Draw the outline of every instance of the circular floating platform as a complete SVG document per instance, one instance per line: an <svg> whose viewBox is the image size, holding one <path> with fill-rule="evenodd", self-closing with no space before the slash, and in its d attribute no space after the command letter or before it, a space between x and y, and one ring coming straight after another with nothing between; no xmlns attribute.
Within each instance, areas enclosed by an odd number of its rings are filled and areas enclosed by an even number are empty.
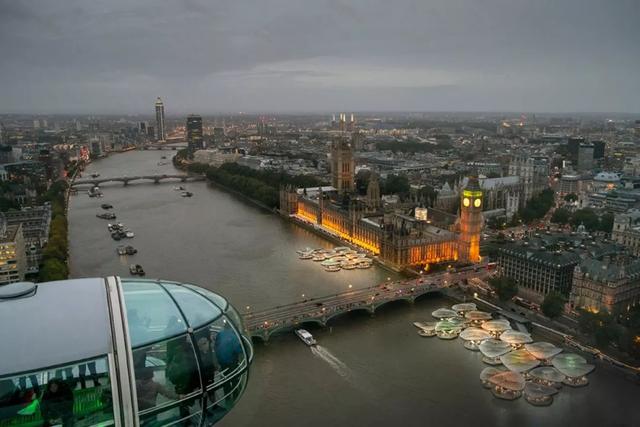
<svg viewBox="0 0 640 427"><path fill-rule="evenodd" d="M587 386L589 382L587 377L585 376L581 376L583 377L567 377L561 382L564 384L573 387L582 387Z"/></svg>

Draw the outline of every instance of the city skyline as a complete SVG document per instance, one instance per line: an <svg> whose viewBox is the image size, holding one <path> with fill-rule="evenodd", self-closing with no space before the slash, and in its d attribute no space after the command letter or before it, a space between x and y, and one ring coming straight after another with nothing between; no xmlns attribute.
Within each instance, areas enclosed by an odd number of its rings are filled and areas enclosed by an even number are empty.
<svg viewBox="0 0 640 427"><path fill-rule="evenodd" d="M640 36L635 21L640 6L635 2L568 1L558 4L535 2L492 2L480 5L468 0L455 2L404 2L400 4L328 1L299 4L280 0L268 7L227 4L213 5L195 0L159 6L146 1L133 5L110 2L108 9L96 4L66 2L62 4L0 2L1 45L10 60L0 70L3 113L143 113L158 95L167 100L169 114L245 112L398 111L629 112L640 113L640 102L634 95L640 87L636 72L640 59L633 53Z"/></svg>

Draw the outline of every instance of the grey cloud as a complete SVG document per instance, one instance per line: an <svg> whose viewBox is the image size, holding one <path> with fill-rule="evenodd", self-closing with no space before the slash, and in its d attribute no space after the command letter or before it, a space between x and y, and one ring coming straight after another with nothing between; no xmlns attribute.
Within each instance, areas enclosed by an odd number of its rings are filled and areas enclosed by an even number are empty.
<svg viewBox="0 0 640 427"><path fill-rule="evenodd" d="M610 110L640 112L639 88L640 42L640 2L633 0L486 0L203 0L100 0L92 1L0 0L0 51L4 52L0 72L0 112L22 111L135 112L147 110L157 95L165 96L175 112L190 111L332 109L390 110L405 109L595 111ZM394 83L394 73L401 79L412 79L397 87ZM357 83L360 74L367 84Z"/></svg>

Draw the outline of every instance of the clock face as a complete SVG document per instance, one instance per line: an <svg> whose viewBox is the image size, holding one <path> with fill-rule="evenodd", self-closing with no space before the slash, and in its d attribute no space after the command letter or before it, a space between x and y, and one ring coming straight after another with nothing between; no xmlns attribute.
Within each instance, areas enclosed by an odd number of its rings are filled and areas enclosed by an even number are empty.
<svg viewBox="0 0 640 427"><path fill-rule="evenodd" d="M477 209L478 208L481 206L481 199L475 199L474 201L474 205Z"/></svg>
<svg viewBox="0 0 640 427"><path fill-rule="evenodd" d="M463 200L463 203L464 207L469 207L470 205L470 199L465 197Z"/></svg>

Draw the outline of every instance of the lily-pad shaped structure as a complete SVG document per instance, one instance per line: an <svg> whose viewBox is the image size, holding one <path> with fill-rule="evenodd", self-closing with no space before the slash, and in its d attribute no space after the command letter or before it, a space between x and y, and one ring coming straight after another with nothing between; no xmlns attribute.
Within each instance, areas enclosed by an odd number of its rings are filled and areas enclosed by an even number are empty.
<svg viewBox="0 0 640 427"><path fill-rule="evenodd" d="M514 350L499 357L504 366L511 371L521 373L528 371L536 367L540 364L540 361L534 357L531 353L523 349L518 350Z"/></svg>
<svg viewBox="0 0 640 427"><path fill-rule="evenodd" d="M567 377L563 382L564 384L576 387L584 386L588 384L588 380L585 376L594 370L595 366L587 363L586 359L577 354L571 353L562 353L552 358L552 365Z"/></svg>
<svg viewBox="0 0 640 427"><path fill-rule="evenodd" d="M509 344L515 349L519 349L525 344L534 342L533 341L530 334L518 331L510 330L505 330L500 336L500 340L501 340Z"/></svg>
<svg viewBox="0 0 640 427"><path fill-rule="evenodd" d="M555 356L562 352L562 349L558 347L553 344L546 342L535 342L533 343L528 343L524 345L524 348L538 359L544 362L549 361Z"/></svg>
<svg viewBox="0 0 640 427"><path fill-rule="evenodd" d="M500 334L507 330L511 329L509 322L501 319L494 320L490 320L482 323L481 328L489 332L494 338L499 338Z"/></svg>
<svg viewBox="0 0 640 427"><path fill-rule="evenodd" d="M490 388L493 386L492 385L489 381L490 378L495 375L502 372L506 372L504 370L499 368L493 367L486 367L481 371L480 376L480 380L484 388Z"/></svg>
<svg viewBox="0 0 640 427"><path fill-rule="evenodd" d="M471 327L462 331L459 336L461 339L465 341L464 345L466 349L473 350L478 350L478 345L483 341L491 338L491 335L486 331L480 328Z"/></svg>
<svg viewBox="0 0 640 427"><path fill-rule="evenodd" d="M557 388L534 382L526 382L524 389L524 396L526 401L535 406L546 406L550 405L553 401L553 395L559 392L558 391Z"/></svg>
<svg viewBox="0 0 640 427"><path fill-rule="evenodd" d="M455 311L447 308L440 308L432 312L432 316L435 318L440 319L444 319L454 317L455 317L459 314Z"/></svg>
<svg viewBox="0 0 640 427"><path fill-rule="evenodd" d="M492 386L492 393L499 398L509 400L514 400L520 397L525 386L525 379L523 375L517 372L509 371L505 371L492 376L487 380Z"/></svg>
<svg viewBox="0 0 640 427"><path fill-rule="evenodd" d="M434 329L437 322L413 322L413 324L416 328L421 329L428 329L426 330Z"/></svg>
<svg viewBox="0 0 640 427"><path fill-rule="evenodd" d="M513 350L509 344L499 340L495 339L489 339L481 342L478 347L483 356L483 362L492 365L498 365L502 363L499 357Z"/></svg>
<svg viewBox="0 0 640 427"><path fill-rule="evenodd" d="M463 328L463 326L457 322L453 322L448 319L438 321L435 326L435 331L437 336L442 339L452 339L456 338Z"/></svg>
<svg viewBox="0 0 640 427"><path fill-rule="evenodd" d="M558 388L562 386L562 382L566 379L566 376L559 371L553 366L540 366L531 370L528 374L530 379L535 382L549 386L552 386Z"/></svg>
<svg viewBox="0 0 640 427"><path fill-rule="evenodd" d="M459 314L462 315L470 311L476 310L477 308L475 303L460 303L452 306L451 308Z"/></svg>
<svg viewBox="0 0 640 427"><path fill-rule="evenodd" d="M492 318L491 314L486 312L477 310L472 310L474 311L469 311L465 313L465 318L470 321L475 325L480 325L485 322L491 320Z"/></svg>

